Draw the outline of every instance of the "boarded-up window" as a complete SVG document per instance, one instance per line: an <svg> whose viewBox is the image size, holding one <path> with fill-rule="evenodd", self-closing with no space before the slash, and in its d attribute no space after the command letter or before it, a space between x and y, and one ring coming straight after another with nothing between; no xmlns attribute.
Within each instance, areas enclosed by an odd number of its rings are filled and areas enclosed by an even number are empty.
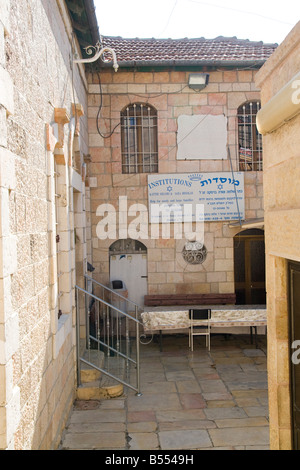
<svg viewBox="0 0 300 470"><path fill-rule="evenodd" d="M177 160L194 159L227 159L227 118L223 115L216 116L212 115L196 115L192 116L182 115L178 117L178 128L177 141L178 149Z"/></svg>

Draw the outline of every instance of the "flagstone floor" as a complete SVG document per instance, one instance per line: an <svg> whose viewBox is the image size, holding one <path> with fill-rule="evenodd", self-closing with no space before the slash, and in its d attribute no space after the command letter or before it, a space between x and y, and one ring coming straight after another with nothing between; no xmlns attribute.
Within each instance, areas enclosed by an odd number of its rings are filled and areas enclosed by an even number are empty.
<svg viewBox="0 0 300 470"><path fill-rule="evenodd" d="M183 335L164 336L162 353L156 342L141 346L141 384L142 396L138 397L132 390L126 389L123 397L107 400L75 403L61 443L61 449L104 450L232 450L269 450L269 433L267 389L266 337L260 336L257 350L251 343L248 336L233 335L226 339L223 335L212 335L211 340L211 351L206 350L204 337L197 337L193 353L188 349L188 337Z"/></svg>

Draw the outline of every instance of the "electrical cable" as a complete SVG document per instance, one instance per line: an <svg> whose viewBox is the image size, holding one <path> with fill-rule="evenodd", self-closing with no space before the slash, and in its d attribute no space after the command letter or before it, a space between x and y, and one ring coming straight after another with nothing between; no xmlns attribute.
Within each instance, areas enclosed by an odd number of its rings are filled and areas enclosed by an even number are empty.
<svg viewBox="0 0 300 470"><path fill-rule="evenodd" d="M99 82L100 96L100 103L99 108L97 114L96 121L97 131L100 136L105 139L110 138L118 127L122 124L120 121L109 133L105 134L101 132L99 124L100 116L102 110L103 104L103 95L110 95L110 93L103 93L100 72L96 71L98 78ZM164 95L179 94L189 85L185 85L180 89L173 92L162 92L157 94L153 94L149 93L147 94L127 93L129 92L123 93L117 93L120 95L124 95L133 96L145 99L147 103L150 98L152 99L160 97ZM233 69L238 71L255 69L255 64L248 67ZM171 13L169 21L177 4L178 0L176 2ZM173 151L172 150L177 147L175 146L169 151ZM184 140L193 130L183 139ZM197 127L202 121L195 126ZM201 93L196 91L195 91L195 93ZM222 71L221 69L216 71ZM165 156L171 152L168 152Z"/></svg>
<svg viewBox="0 0 300 470"><path fill-rule="evenodd" d="M120 122L106 135L103 134L100 129L99 124L99 120L101 112L103 105L103 100L102 87L100 74L98 71L97 73L99 81L100 95L100 103L99 108L97 113L96 122L98 134L103 138L105 139L110 138L118 127L120 126L121 122Z"/></svg>
<svg viewBox="0 0 300 470"><path fill-rule="evenodd" d="M239 206L238 198L237 194L236 185L234 185L235 195L236 202L240 226L242 226L240 211ZM231 171L233 180L235 179L234 177L234 173L231 156L230 149L228 145L227 147L228 155L230 163Z"/></svg>
<svg viewBox="0 0 300 470"><path fill-rule="evenodd" d="M174 12L178 2L178 0L175 0L174 6L173 7L166 24L163 30L158 36L158 37L162 35L167 28L171 19L172 16Z"/></svg>
<svg viewBox="0 0 300 470"><path fill-rule="evenodd" d="M164 95L168 95L177 94L181 93L184 89L188 87L188 85L184 85L180 90L172 92L162 92L156 95L148 93L143 95L134 93L125 93L123 94L139 97L144 99L147 94L147 100L160 97Z"/></svg>
<svg viewBox="0 0 300 470"><path fill-rule="evenodd" d="M185 136L165 153L160 159L164 159L167 156L175 149L178 147L178 144L182 143L191 133L195 131L195 129L210 115L208 114L204 116L202 120L195 125ZM135 173L129 173L131 174L124 174L124 176L127 175L126 176L123 181L128 179L132 177ZM213 111L219 103L222 98L221 96L220 98L216 104L211 107L211 111Z"/></svg>
<svg viewBox="0 0 300 470"><path fill-rule="evenodd" d="M201 5L205 5L211 7L222 9L229 11L233 11L239 13L256 16L271 21L292 26L294 26L294 24L267 16L254 12L242 10L236 8L225 6L220 5L212 3L200 1L198 0L186 0L184 1Z"/></svg>
<svg viewBox="0 0 300 470"><path fill-rule="evenodd" d="M100 136L104 138L110 138L118 127L122 124L119 122L106 136L101 132L99 126L99 121L101 112L103 105L103 97L101 81L100 73L97 72L100 88L100 103L98 111L96 120L97 124L97 130ZM161 158L162 159L169 155L172 151L178 147L178 144L182 143L185 139L189 137L203 122L208 116L208 114L203 117L203 119L196 124L185 136L165 153ZM234 172L233 167L232 160L229 147L228 148L228 155L230 163L231 171L234 180ZM239 222L241 226L240 210L239 209L238 200L235 186L235 195L239 217ZM215 105L212 106L211 111L213 111L219 103L223 97L222 95ZM188 86L186 84L182 89L171 93L175 94L179 93ZM172 94L164 92L155 96L161 96L165 94ZM144 97L145 99L145 95L136 95L131 93L130 95ZM132 177L132 174L128 174L128 175L125 179ZM149 94L147 99L150 98ZM130 93L126 93L128 95Z"/></svg>
<svg viewBox="0 0 300 470"><path fill-rule="evenodd" d="M75 51L75 33L76 32L72 31L72 52L71 65L72 83L72 89L74 106L75 120L75 130L77 127L77 118L76 103L76 99L74 81L74 63L73 59Z"/></svg>
<svg viewBox="0 0 300 470"><path fill-rule="evenodd" d="M179 146L177 145L180 144L191 134L198 128L209 115L210 114L206 114L201 121L198 122L184 137L165 154L161 157L162 159L168 155L169 155L171 151L172 151ZM223 100L223 96L220 97L220 98L214 106L212 106L211 110L212 112L219 103L222 98Z"/></svg>
<svg viewBox="0 0 300 470"><path fill-rule="evenodd" d="M101 78L100 73L101 72L97 71L98 81L99 79L100 98L100 102L96 118L96 122L97 130L100 136L105 139L111 137L115 131L121 124L121 122L120 122L107 134L106 135L101 132L99 125L100 116L103 106L103 96ZM134 96L146 99L146 103L150 98L155 98L168 94L168 95L173 94L178 94L182 92L187 86L188 85L184 85L181 89L175 92L169 92L171 93L163 92L155 95L149 94L147 95L149 96L132 93L124 93L129 96Z"/></svg>

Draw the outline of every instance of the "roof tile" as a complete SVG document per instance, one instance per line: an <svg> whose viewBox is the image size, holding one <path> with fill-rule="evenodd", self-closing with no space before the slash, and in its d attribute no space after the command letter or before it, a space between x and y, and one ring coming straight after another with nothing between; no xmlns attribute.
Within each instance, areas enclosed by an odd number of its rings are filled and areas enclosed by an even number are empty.
<svg viewBox="0 0 300 470"><path fill-rule="evenodd" d="M174 64L179 65L183 63L186 65L196 63L200 65L218 63L228 64L232 62L263 62L269 58L276 48L278 44L265 44L262 42L255 42L247 40L242 40L235 37L227 38L221 36L214 39L196 38L192 39L188 38L178 39L157 39L129 38L101 36L103 46L110 47L114 49L117 55L118 63L122 66L138 64L139 65L149 65L153 63L164 65Z"/></svg>

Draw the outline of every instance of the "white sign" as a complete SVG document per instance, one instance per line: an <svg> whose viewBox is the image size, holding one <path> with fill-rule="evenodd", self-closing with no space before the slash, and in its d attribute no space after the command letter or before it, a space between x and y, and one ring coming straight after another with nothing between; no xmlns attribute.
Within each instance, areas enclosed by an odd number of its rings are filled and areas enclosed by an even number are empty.
<svg viewBox="0 0 300 470"><path fill-rule="evenodd" d="M183 220L190 221L200 221L199 216L202 212L196 209L201 205L204 206L204 221L219 221L242 220L245 218L244 189L244 172L237 172L233 174L229 172L219 172L217 173L174 174L148 175L148 197L151 223L168 222L175 222ZM190 217L182 218L185 214Z"/></svg>
<svg viewBox="0 0 300 470"><path fill-rule="evenodd" d="M178 147L177 158L179 160L192 159L227 159L227 118L223 115L195 115L191 116L181 115L178 119L178 124L177 143Z"/></svg>

